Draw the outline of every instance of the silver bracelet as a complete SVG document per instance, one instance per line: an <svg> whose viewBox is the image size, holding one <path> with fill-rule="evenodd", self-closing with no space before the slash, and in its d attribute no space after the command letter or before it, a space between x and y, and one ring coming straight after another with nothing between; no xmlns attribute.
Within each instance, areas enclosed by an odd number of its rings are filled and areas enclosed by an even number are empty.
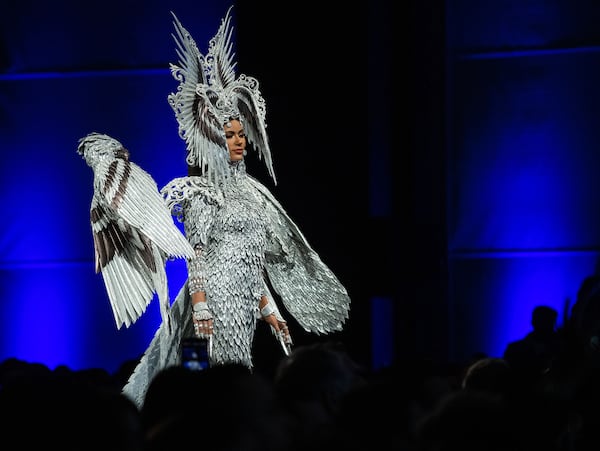
<svg viewBox="0 0 600 451"><path fill-rule="evenodd" d="M197 276L198 277L190 277L188 281L188 291L190 295L191 295L197 292L204 291L204 285L203 281L201 277Z"/></svg>
<svg viewBox="0 0 600 451"><path fill-rule="evenodd" d="M192 305L192 309L194 312L198 312L204 310L208 310L208 307L207 302L203 301L200 301Z"/></svg>
<svg viewBox="0 0 600 451"><path fill-rule="evenodd" d="M269 301L267 304L260 309L260 312L263 317L266 317L270 315L275 313L275 310Z"/></svg>
<svg viewBox="0 0 600 451"><path fill-rule="evenodd" d="M213 319L212 315L208 307L207 302L201 302L196 303L192 305L192 315L193 319L198 321L207 320Z"/></svg>

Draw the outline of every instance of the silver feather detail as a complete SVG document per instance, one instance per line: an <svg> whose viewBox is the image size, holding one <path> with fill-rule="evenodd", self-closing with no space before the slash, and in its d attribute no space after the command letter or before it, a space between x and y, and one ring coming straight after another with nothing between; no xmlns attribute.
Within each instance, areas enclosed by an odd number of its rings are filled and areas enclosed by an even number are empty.
<svg viewBox="0 0 600 451"><path fill-rule="evenodd" d="M250 175L247 182L260 196L265 218L269 221L271 233L270 245L266 252L265 267L270 283L288 311L306 331L318 334L325 334L342 330L350 310L350 298L344 286L309 244L299 228L267 188Z"/></svg>
<svg viewBox="0 0 600 451"><path fill-rule="evenodd" d="M217 189L202 177L187 177L175 179L161 190L173 212L183 220L188 239L196 246L202 246L204 256L202 263L208 304L215 318L213 350L216 363L235 361L251 366L250 345L255 329L254 317L261 294L265 294L265 276L286 308L306 331L323 334L341 330L349 312L350 298L345 288L309 244L297 226L266 187L246 173L244 161L233 163L228 181Z"/></svg>
<svg viewBox="0 0 600 451"><path fill-rule="evenodd" d="M193 248L175 224L170 212L158 190L156 183L150 174L129 160L129 153L120 142L110 136L98 133L92 133L79 140L77 152L94 171L94 187L90 210L90 215L94 246L96 272L102 274L117 328L133 324L144 312L156 293L159 300L162 319L170 329L169 313L170 303L165 265L168 258L192 258L194 254Z"/></svg>

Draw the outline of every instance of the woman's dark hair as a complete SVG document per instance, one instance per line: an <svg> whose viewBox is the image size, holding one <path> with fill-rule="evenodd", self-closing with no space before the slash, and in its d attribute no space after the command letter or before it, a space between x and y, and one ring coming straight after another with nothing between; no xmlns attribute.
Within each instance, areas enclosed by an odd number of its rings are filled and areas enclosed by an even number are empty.
<svg viewBox="0 0 600 451"><path fill-rule="evenodd" d="M201 167L188 165L188 176L198 176L202 175L200 168Z"/></svg>

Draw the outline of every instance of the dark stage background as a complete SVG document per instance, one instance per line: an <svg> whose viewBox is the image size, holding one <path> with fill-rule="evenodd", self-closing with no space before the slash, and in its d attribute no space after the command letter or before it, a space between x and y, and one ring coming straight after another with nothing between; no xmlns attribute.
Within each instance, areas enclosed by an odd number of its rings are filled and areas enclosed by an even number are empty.
<svg viewBox="0 0 600 451"><path fill-rule="evenodd" d="M409 356L462 361L477 353L500 355L507 343L527 333L532 307L545 303L567 315L583 278L594 272L600 246L599 186L600 92L598 85L600 5L592 1L407 1L376 0L356 3L310 1L281 5L263 1L236 1L233 11L238 71L258 78L267 104L267 119L278 185L273 187L260 162L249 156L249 170L269 186L319 254L345 284L353 300L347 329L333 337L310 336L293 327L296 344L332 339L341 341L360 362L379 368ZM132 160L150 172L160 186L185 173L184 146L166 96L177 87L167 65L176 61L171 10L191 33L204 53L231 1L10 1L0 5L0 204L5 209L0 227L0 359L11 357L74 368L102 367L112 372L144 351L160 321L157 303L131 328L116 330L100 274L95 274L89 215L93 172L76 153L77 140L93 130L110 134L130 148ZM171 295L173 299L185 277L183 262L168 262ZM256 356L261 362L274 358L268 346Z"/></svg>

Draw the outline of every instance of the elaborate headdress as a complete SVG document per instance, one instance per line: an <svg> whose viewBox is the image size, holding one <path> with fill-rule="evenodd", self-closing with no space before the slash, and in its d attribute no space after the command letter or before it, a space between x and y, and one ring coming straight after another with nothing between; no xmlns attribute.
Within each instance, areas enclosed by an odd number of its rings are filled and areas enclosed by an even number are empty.
<svg viewBox="0 0 600 451"><path fill-rule="evenodd" d="M202 55L192 37L173 13L176 35L172 35L177 45L178 65L170 64L171 72L174 78L180 82L177 91L168 95L168 100L175 113L179 126L179 135L185 140L187 149L187 163L192 166L196 166L212 181L218 183L228 176L229 153L223 126L232 118L239 119L243 125L248 141L264 160L270 175L276 184L266 130L265 114L266 115L265 103L260 93L258 81L241 73L236 79L231 39L232 31L230 13L230 7L215 36L210 40L207 55Z"/></svg>

